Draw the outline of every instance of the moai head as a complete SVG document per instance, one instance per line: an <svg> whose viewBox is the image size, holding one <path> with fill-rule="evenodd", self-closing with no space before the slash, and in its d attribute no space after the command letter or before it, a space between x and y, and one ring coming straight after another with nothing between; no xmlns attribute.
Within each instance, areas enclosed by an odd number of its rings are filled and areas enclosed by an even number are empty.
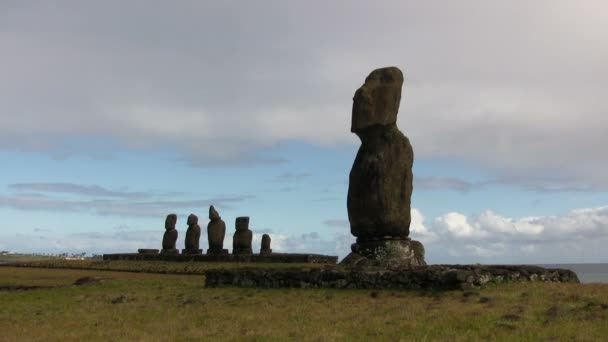
<svg viewBox="0 0 608 342"><path fill-rule="evenodd" d="M188 217L187 221L187 225L190 226L194 225L198 223L198 217L196 215L192 214L191 213Z"/></svg>
<svg viewBox="0 0 608 342"><path fill-rule="evenodd" d="M244 231L248 230L249 222L249 217L243 216L245 217L237 217L235 223L235 227L237 231Z"/></svg>
<svg viewBox="0 0 608 342"><path fill-rule="evenodd" d="M374 70L366 79L364 84L356 91L353 99L351 132L358 134L366 128L376 125L380 125L384 126L396 123L400 103L402 86L404 79L402 72L397 67L387 67Z"/></svg>
<svg viewBox="0 0 608 342"><path fill-rule="evenodd" d="M220 220L221 218L219 214L215 209L213 205L211 205L209 209L209 219L212 221Z"/></svg>
<svg viewBox="0 0 608 342"><path fill-rule="evenodd" d="M175 229L177 221L177 215L175 214L170 214L166 216L165 227L166 230L170 230Z"/></svg>

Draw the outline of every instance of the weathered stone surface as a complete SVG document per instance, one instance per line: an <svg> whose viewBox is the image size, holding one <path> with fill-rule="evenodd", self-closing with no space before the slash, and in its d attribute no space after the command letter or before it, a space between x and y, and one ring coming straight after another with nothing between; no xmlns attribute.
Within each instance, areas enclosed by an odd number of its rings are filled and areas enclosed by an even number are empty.
<svg viewBox="0 0 608 342"><path fill-rule="evenodd" d="M225 223L221 218L219 214L213 206L210 206L209 211L209 216L210 222L208 223L207 230L208 237L209 247L207 254L223 254L225 250L223 248L224 239L225 237L226 227Z"/></svg>
<svg viewBox="0 0 608 342"><path fill-rule="evenodd" d="M263 234L261 242L261 247L260 254L268 254L272 253L272 249L270 247L271 243L271 239L269 235L267 234Z"/></svg>
<svg viewBox="0 0 608 342"><path fill-rule="evenodd" d="M159 255L179 255L179 250L177 249L162 249Z"/></svg>
<svg viewBox="0 0 608 342"><path fill-rule="evenodd" d="M176 242L178 237L178 233L176 229L175 229L177 221L177 214L170 214L166 216L165 227L166 230L163 237L162 245L163 251L165 250L173 252L173 250L179 252L176 248Z"/></svg>
<svg viewBox="0 0 608 342"><path fill-rule="evenodd" d="M400 103L403 75L399 69L395 67L376 69L367 77L364 84L354 93L351 129L362 141L350 173L347 206L351 232L358 240L351 246L353 252L341 263L363 267L382 267L387 268L421 266L426 264L424 260L424 249L421 243L408 238L411 219L411 198L413 187L413 177L412 170L414 155L409 139L395 126Z"/></svg>
<svg viewBox="0 0 608 342"><path fill-rule="evenodd" d="M184 255L197 255L202 254L202 249L182 249L182 252L180 252Z"/></svg>
<svg viewBox="0 0 608 342"><path fill-rule="evenodd" d="M364 85L355 93L352 117L352 131L358 135L362 142L350 172L347 206L352 235L358 237L358 243L383 237L405 237L409 236L410 214L410 203L413 185L412 180L413 150L408 138L401 133L395 123L400 100L401 88L403 77L401 71L394 67L375 70L369 75Z"/></svg>
<svg viewBox="0 0 608 342"><path fill-rule="evenodd" d="M188 228L186 233L185 244L185 249L193 252L199 250L199 244L201 232L200 226L198 224L198 217L191 213L188 217L187 222Z"/></svg>
<svg viewBox="0 0 608 342"><path fill-rule="evenodd" d="M249 223L249 217L237 217L235 221L235 228L236 230L233 236L233 254L237 255L246 254L252 254L252 231L248 229Z"/></svg>
<svg viewBox="0 0 608 342"><path fill-rule="evenodd" d="M351 132L357 133L369 127L377 125L389 126L396 123L401 98L402 86L404 80L402 72L397 67L388 67L374 70L366 79L364 84L355 93L353 100Z"/></svg>
<svg viewBox="0 0 608 342"><path fill-rule="evenodd" d="M233 286L275 288L287 287L298 288L366 288L389 289L431 289L444 290L465 289L490 283L522 282L534 281L579 283L577 275L572 271L564 269L549 269L533 266L490 265L486 266L476 265L435 265L430 266L389 270L354 269L329 267L321 268L253 268L219 269L207 270L205 274L207 287Z"/></svg>
<svg viewBox="0 0 608 342"><path fill-rule="evenodd" d="M418 241L407 239L396 239L392 240L387 240L369 241L361 243L356 243L351 246L352 252L339 263L345 265L359 267L372 267L389 269L422 266L426 265L424 258L425 253L423 245Z"/></svg>
<svg viewBox="0 0 608 342"><path fill-rule="evenodd" d="M229 250L227 249L220 249L214 248L210 248L207 250L207 254L210 255L222 255L229 254Z"/></svg>
<svg viewBox="0 0 608 342"><path fill-rule="evenodd" d="M335 265L339 257L335 256L312 254L278 253L266 254L238 255L229 254L227 250L223 250L227 252L223 254L202 254L198 255L182 254L149 254L129 253L107 254L103 254L103 260L131 260L162 261L185 262L193 261L204 262L223 262L256 263L300 263L323 264L330 264Z"/></svg>

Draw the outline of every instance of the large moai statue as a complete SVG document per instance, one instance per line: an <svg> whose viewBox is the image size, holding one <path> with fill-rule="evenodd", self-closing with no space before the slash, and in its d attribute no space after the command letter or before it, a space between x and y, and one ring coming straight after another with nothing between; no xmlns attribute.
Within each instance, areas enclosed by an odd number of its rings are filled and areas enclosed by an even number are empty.
<svg viewBox="0 0 608 342"><path fill-rule="evenodd" d="M186 232L185 244L185 248L182 252L182 254L186 254L190 255L195 254L202 254L202 250L199 248L199 244L201 232L200 226L198 224L198 217L191 213L188 217L187 222L188 228Z"/></svg>
<svg viewBox="0 0 608 342"><path fill-rule="evenodd" d="M179 252L176 248L176 242L178 237L178 233L176 229L177 218L177 214L170 214L166 216L165 225L166 230L163 236L162 247L161 254L179 254Z"/></svg>
<svg viewBox="0 0 608 342"><path fill-rule="evenodd" d="M261 245L260 254L270 254L272 253L272 249L270 247L271 243L271 239L269 235L267 234L263 234L261 241Z"/></svg>
<svg viewBox="0 0 608 342"><path fill-rule="evenodd" d="M226 227L225 223L221 218L219 214L213 206L210 206L209 211L209 216L210 222L208 223L207 230L209 246L209 249L207 250L207 254L228 254L228 250L223 248L224 239L225 237Z"/></svg>
<svg viewBox="0 0 608 342"><path fill-rule="evenodd" d="M235 221L235 228L236 230L233 237L233 255L253 255L252 246L252 232L249 228L249 217L237 217Z"/></svg>
<svg viewBox="0 0 608 342"><path fill-rule="evenodd" d="M397 67L388 67L375 70L366 78L365 82L355 93L353 101L351 131L360 138L361 144L350 172L347 205L348 215L352 234L357 238L356 243L351 246L352 252L342 263L349 264L393 267L425 265L424 258L424 249L421 243L408 239L411 216L410 204L413 187L413 177L412 170L414 155L409 139L399 130L396 124L404 78L402 73Z"/></svg>

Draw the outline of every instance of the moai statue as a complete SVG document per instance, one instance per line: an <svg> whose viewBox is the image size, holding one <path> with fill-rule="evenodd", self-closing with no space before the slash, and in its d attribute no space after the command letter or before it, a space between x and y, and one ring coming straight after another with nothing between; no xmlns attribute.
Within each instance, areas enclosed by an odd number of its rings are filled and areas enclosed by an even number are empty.
<svg viewBox="0 0 608 342"><path fill-rule="evenodd" d="M421 243L408 239L411 218L410 204L413 187L413 177L412 170L414 155L409 139L399 130L396 124L404 78L402 73L397 67L388 67L375 70L366 78L365 82L355 93L353 100L351 131L360 138L361 144L350 172L347 205L351 233L357 238L356 243L351 246L352 252L343 262L349 264L383 266L416 266L425 265L424 256L424 249ZM367 263L359 258L369 259Z"/></svg>
<svg viewBox="0 0 608 342"><path fill-rule="evenodd" d="M228 254L228 250L223 248L224 239L225 237L226 227L225 223L221 218L219 214L213 206L210 206L209 211L209 217L210 221L208 224L207 228L209 247L206 254Z"/></svg>
<svg viewBox="0 0 608 342"><path fill-rule="evenodd" d="M270 247L271 243L271 239L269 235L267 234L263 234L261 242L261 247L260 254L270 254L272 253L272 249Z"/></svg>
<svg viewBox="0 0 608 342"><path fill-rule="evenodd" d="M178 233L176 229L177 218L177 214L170 214L166 216L165 227L166 230L163 237L162 245L163 249L162 248L161 254L179 254L179 252L176 248L176 242L178 237Z"/></svg>
<svg viewBox="0 0 608 342"><path fill-rule="evenodd" d="M252 231L248 229L249 223L249 217L237 217L235 222L235 226L236 230L233 237L233 255L252 255Z"/></svg>
<svg viewBox="0 0 608 342"><path fill-rule="evenodd" d="M182 252L182 254L202 254L202 250L199 247L199 243L201 232L200 226L198 224L198 217L191 213L188 217L187 222L188 228L186 233L185 244L185 248Z"/></svg>

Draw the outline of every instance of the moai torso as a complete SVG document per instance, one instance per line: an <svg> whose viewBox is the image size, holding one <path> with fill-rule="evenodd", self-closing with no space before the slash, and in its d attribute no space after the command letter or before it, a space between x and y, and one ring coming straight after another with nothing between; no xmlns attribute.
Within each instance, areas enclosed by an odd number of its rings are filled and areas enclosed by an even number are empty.
<svg viewBox="0 0 608 342"><path fill-rule="evenodd" d="M249 217L238 217L235 222L235 226L236 230L233 237L233 254L252 254L252 231L248 229L249 223Z"/></svg>
<svg viewBox="0 0 608 342"><path fill-rule="evenodd" d="M198 217L192 213L188 218L187 225L188 223L188 228L186 233L185 244L185 250L199 250L199 244L201 232L200 226L198 224Z"/></svg>
<svg viewBox="0 0 608 342"><path fill-rule="evenodd" d="M269 235L268 234L264 234L262 237L261 244L260 254L268 254L272 253L271 244L271 239Z"/></svg>
<svg viewBox="0 0 608 342"><path fill-rule="evenodd" d="M210 221L208 224L207 229L209 246L209 250L219 252L223 250L223 245L225 237L226 227L225 222L221 218L219 214L212 205L209 209L209 217Z"/></svg>
<svg viewBox="0 0 608 342"><path fill-rule="evenodd" d="M169 214L166 218L165 225L166 230L164 234L162 244L163 250L176 250L176 242L178 237L178 233L176 229L175 229L177 221L177 215L173 214Z"/></svg>
<svg viewBox="0 0 608 342"><path fill-rule="evenodd" d="M374 70L366 79L365 84L356 91L353 106L351 131L357 134L362 142L350 173L347 206L352 235L357 237L359 242L364 241L391 238L407 238L411 219L410 214L410 205L413 176L412 172L413 152L409 139L400 132L396 125L397 114L399 107L403 77L399 69L392 67Z"/></svg>

